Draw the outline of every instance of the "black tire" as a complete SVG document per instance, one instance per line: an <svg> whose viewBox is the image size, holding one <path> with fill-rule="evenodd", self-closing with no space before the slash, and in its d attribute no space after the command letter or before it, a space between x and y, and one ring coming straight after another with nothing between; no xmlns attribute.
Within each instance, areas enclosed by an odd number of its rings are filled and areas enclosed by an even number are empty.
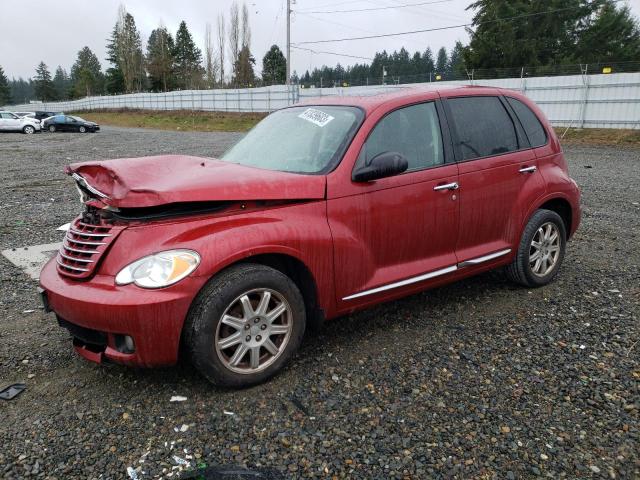
<svg viewBox="0 0 640 480"><path fill-rule="evenodd" d="M80 134L81 133L85 133L87 132L87 128L83 126L80 126L78 130Z"/></svg>
<svg viewBox="0 0 640 480"><path fill-rule="evenodd" d="M246 263L233 266L217 275L206 284L193 302L186 320L183 332L183 343L192 363L201 374L214 384L226 387L246 387L262 383L282 369L291 359L301 344L306 325L306 317L304 301L299 289L291 279L277 270L263 265ZM279 293L286 300L291 310L291 331L286 344L273 362L263 370L251 373L238 373L227 367L220 357L215 346L216 336L223 315L232 304L244 293L255 289L269 289Z"/></svg>
<svg viewBox="0 0 640 480"><path fill-rule="evenodd" d="M525 228L515 257L512 263L506 267L505 272L508 279L521 285L532 288L544 286L551 282L557 274L564 258L566 249L566 237L567 239L566 227L561 217L555 212L544 209L539 209L531 217ZM539 228L548 223L551 223L556 226L559 233L559 250L557 259L550 271L543 275L538 275L534 273L529 260L532 246L532 242Z"/></svg>
<svg viewBox="0 0 640 480"><path fill-rule="evenodd" d="M49 125L47 128L50 133L54 133L56 130L56 129L55 125Z"/></svg>
<svg viewBox="0 0 640 480"><path fill-rule="evenodd" d="M35 132L35 127L34 127L30 125L26 125L22 130L24 134L34 134Z"/></svg>

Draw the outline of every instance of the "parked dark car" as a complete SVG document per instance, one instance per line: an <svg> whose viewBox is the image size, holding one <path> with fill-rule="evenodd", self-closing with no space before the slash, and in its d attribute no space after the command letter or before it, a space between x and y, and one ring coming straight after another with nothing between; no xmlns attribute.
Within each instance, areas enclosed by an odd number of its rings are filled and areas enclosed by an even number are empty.
<svg viewBox="0 0 640 480"><path fill-rule="evenodd" d="M58 115L63 115L63 112L40 111L39 111L35 111L33 116L37 119L41 121L42 121L50 117L52 117Z"/></svg>
<svg viewBox="0 0 640 480"><path fill-rule="evenodd" d="M56 115L45 120L42 128L50 132L63 131L68 131L84 133L89 132L96 132L100 130L99 125L93 122L90 122L76 116L64 115Z"/></svg>

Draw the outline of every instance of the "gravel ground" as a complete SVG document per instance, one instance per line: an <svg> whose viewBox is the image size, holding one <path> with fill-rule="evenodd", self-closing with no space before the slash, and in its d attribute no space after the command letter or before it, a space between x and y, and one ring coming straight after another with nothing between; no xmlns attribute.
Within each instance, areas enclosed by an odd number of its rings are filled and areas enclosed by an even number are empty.
<svg viewBox="0 0 640 480"><path fill-rule="evenodd" d="M0 403L0 477L127 479L127 466L135 467L140 478L160 477L179 470L174 455L201 465L231 465L273 469L285 478L640 478L640 348L639 341L640 293L640 149L574 146L565 148L573 176L583 189L584 218L556 282L542 289L528 290L512 286L498 273L491 273L384 305L330 323L317 335L307 339L291 367L267 384L242 391L219 390L209 385L187 365L155 371L93 365L73 355L69 338L39 306L34 282L0 258L0 386L24 380L28 389L12 401ZM29 136L6 134L0 135L0 248L59 241L55 228L71 219L80 210L75 191L60 169L71 161L164 153L218 154L239 135L160 132L106 128L97 135L62 134ZM173 394L188 397L184 402L170 403Z"/></svg>

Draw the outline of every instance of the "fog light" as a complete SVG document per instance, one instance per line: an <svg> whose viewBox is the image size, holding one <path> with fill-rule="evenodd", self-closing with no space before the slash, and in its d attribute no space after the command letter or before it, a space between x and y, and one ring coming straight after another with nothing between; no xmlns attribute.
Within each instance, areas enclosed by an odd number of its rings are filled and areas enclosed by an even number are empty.
<svg viewBox="0 0 640 480"><path fill-rule="evenodd" d="M131 354L135 352L135 345L134 341L132 337L127 335L115 335L116 348L119 352L127 354Z"/></svg>

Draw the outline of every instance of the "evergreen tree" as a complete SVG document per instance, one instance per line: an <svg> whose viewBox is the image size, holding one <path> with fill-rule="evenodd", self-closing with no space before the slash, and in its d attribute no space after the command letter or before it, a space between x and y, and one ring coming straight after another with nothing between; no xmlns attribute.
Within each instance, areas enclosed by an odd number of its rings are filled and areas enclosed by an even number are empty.
<svg viewBox="0 0 640 480"><path fill-rule="evenodd" d="M492 68L548 65L563 62L573 55L576 41L585 24L606 0L538 0L534 2L523 0L477 0L467 8L475 10L473 21L473 28L468 30L471 40L464 54L467 65L473 68ZM510 18L518 16L522 18Z"/></svg>
<svg viewBox="0 0 640 480"><path fill-rule="evenodd" d="M48 101L55 100L56 93L52 78L47 66L44 62L41 62L36 69L36 75L34 78L34 86L36 98L42 101Z"/></svg>
<svg viewBox="0 0 640 480"><path fill-rule="evenodd" d="M140 34L136 26L134 17L121 6L119 11L118 18L107 47L108 60L114 66L107 70L108 83L108 89L111 93L121 87L124 92L142 91L146 85L146 75L144 67L144 58ZM122 85L118 84L122 81Z"/></svg>
<svg viewBox="0 0 640 480"><path fill-rule="evenodd" d="M572 60L580 63L601 62L614 62L637 61L640 57L640 27L637 20L633 17L627 5L622 5L618 8L617 4L611 0L606 0L596 14L589 18L579 33L576 46L573 50Z"/></svg>
<svg viewBox="0 0 640 480"><path fill-rule="evenodd" d="M435 70L435 63L433 55L431 48L428 47L425 51L422 56L423 67L425 72L434 72Z"/></svg>
<svg viewBox="0 0 640 480"><path fill-rule="evenodd" d="M154 91L167 91L171 89L175 86L175 79L173 74L174 58L173 53L175 48L174 41L172 36L165 27L160 27L152 31L147 44L147 67L149 74L150 87Z"/></svg>
<svg viewBox="0 0 640 480"><path fill-rule="evenodd" d="M28 81L20 77L17 81L14 77L9 83L11 91L11 101L14 103L27 103L31 100L36 99L34 88L34 84L33 80L29 79Z"/></svg>
<svg viewBox="0 0 640 480"><path fill-rule="evenodd" d="M453 79L466 78L466 74L463 55L464 55L464 47L460 41L457 41L454 47L451 51L447 68L447 74L448 79Z"/></svg>
<svg viewBox="0 0 640 480"><path fill-rule="evenodd" d="M262 78L265 85L272 85L274 84L279 85L285 83L286 75L286 60L282 52L277 45L273 45L263 58Z"/></svg>
<svg viewBox="0 0 640 480"><path fill-rule="evenodd" d="M438 74L443 75L447 73L449 63L449 59L445 47L441 47L438 52L436 62L435 69Z"/></svg>
<svg viewBox="0 0 640 480"><path fill-rule="evenodd" d="M198 88L202 85L204 72L201 64L202 60L201 50L197 48L187 27L186 23L182 21L177 32L174 50L174 68L178 87L182 89L193 89Z"/></svg>
<svg viewBox="0 0 640 480"><path fill-rule="evenodd" d="M56 98L59 100L67 100L70 96L71 84L71 80L69 76L66 71L60 66L58 66L55 73L53 80L54 85L56 93Z"/></svg>
<svg viewBox="0 0 640 480"><path fill-rule="evenodd" d="M0 106L2 106L9 103L11 98L11 92L8 80L6 76L2 67L0 65Z"/></svg>
<svg viewBox="0 0 640 480"><path fill-rule="evenodd" d="M97 56L86 46L78 52L77 59L71 70L71 77L73 85L73 95L78 97L96 95L102 93L104 82L101 66Z"/></svg>
<svg viewBox="0 0 640 480"><path fill-rule="evenodd" d="M255 74L253 68L256 62L250 51L248 45L241 48L238 56L238 60L234 66L235 75L233 81L234 85L238 87L247 87L252 86L255 82Z"/></svg>
<svg viewBox="0 0 640 480"><path fill-rule="evenodd" d="M126 90L123 73L119 66L118 53L118 48L119 28L117 23L112 32L111 37L107 45L107 59L112 66L106 70L105 81L105 90L111 94L117 94L124 93Z"/></svg>

